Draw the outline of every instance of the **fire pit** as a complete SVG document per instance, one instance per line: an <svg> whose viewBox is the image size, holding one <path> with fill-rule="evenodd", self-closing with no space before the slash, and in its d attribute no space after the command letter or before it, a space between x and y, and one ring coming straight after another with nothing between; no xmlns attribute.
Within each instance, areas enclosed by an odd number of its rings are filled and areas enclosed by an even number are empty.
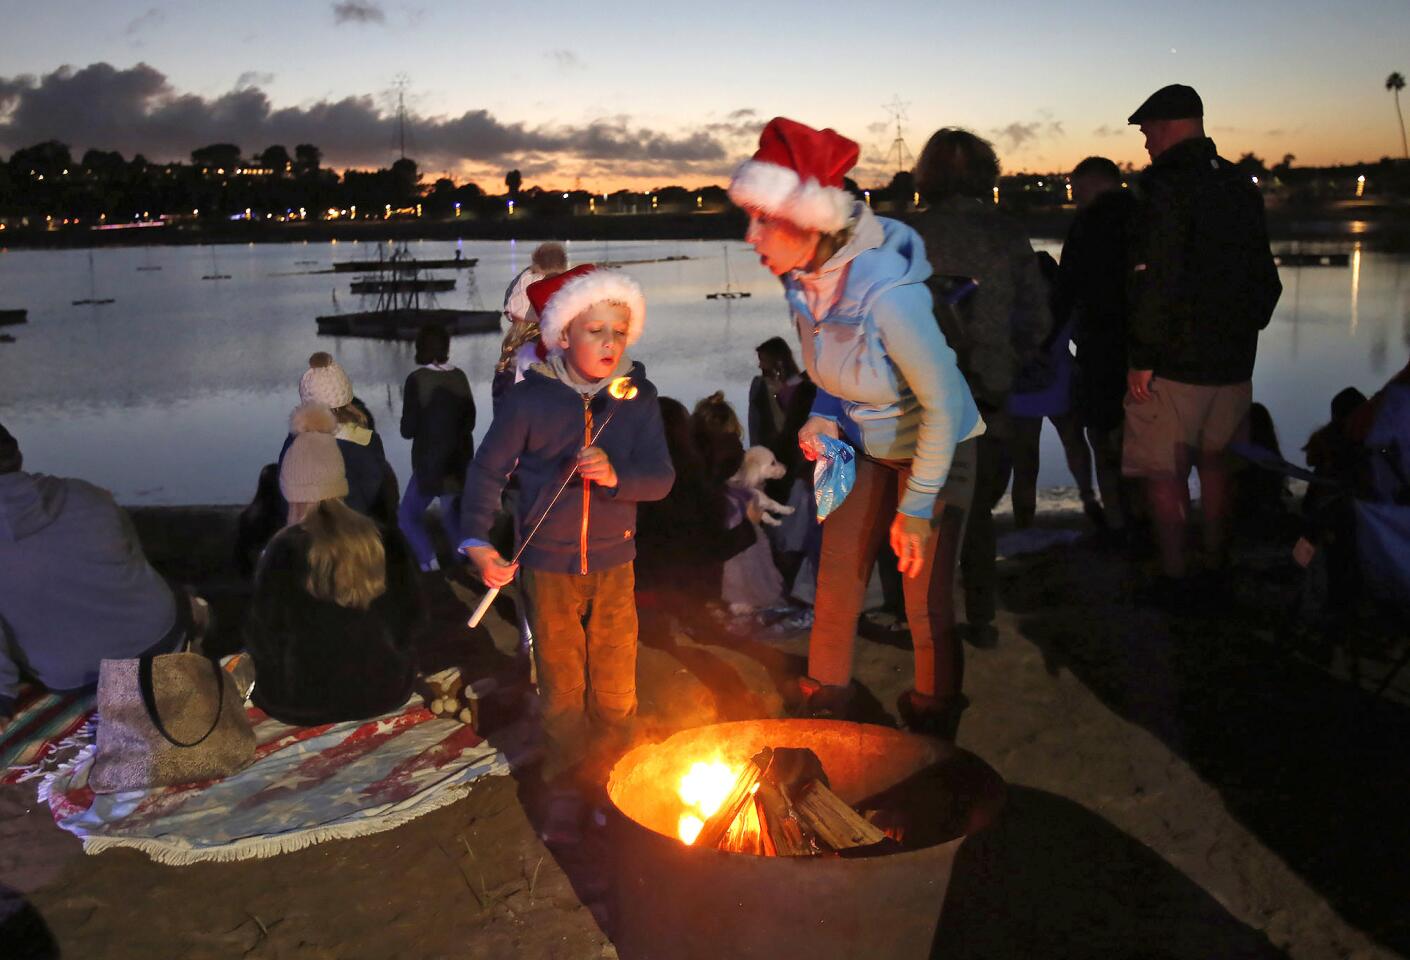
<svg viewBox="0 0 1410 960"><path fill-rule="evenodd" d="M637 747L619 760L609 776L608 793L618 815L613 819L617 905L616 946L623 959L784 958L925 957L929 954L956 854L965 837L990 825L1002 805L1004 787L999 775L974 755L940 742L884 727L835 721L764 720L720 724L681 732L660 743ZM739 771L765 748L803 748L816 753L837 796L852 806L888 809L908 823L900 845L880 846L874 855L760 856L686 844L691 809L678 785L701 764L721 763Z"/></svg>

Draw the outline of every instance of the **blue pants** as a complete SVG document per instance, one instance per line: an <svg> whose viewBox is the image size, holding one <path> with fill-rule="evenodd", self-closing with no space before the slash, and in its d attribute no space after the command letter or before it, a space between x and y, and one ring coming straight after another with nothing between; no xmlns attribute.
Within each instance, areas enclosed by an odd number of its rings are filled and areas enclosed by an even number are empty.
<svg viewBox="0 0 1410 960"><path fill-rule="evenodd" d="M424 570L435 556L434 546L424 524L424 515L432 500L439 498L442 523L452 550L456 549L461 541L459 528L460 494L423 492L421 478L413 474L407 483L398 511L398 521L400 528L408 541L419 566Z"/></svg>

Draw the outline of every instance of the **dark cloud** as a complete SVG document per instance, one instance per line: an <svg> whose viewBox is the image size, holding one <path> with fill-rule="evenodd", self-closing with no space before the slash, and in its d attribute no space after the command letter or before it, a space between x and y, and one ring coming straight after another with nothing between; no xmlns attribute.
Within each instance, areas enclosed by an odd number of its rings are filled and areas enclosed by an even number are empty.
<svg viewBox="0 0 1410 960"><path fill-rule="evenodd" d="M1118 136L1124 132L1125 128L1114 127L1104 124L1092 131L1093 135L1102 138Z"/></svg>
<svg viewBox="0 0 1410 960"><path fill-rule="evenodd" d="M143 13L129 21L124 29L124 35L130 38L134 37L150 28L158 26L165 21L165 13L159 7L150 7Z"/></svg>
<svg viewBox="0 0 1410 960"><path fill-rule="evenodd" d="M254 71L245 71L236 79L235 89L250 87L266 86L274 83L275 77L274 73Z"/></svg>
<svg viewBox="0 0 1410 960"><path fill-rule="evenodd" d="M1024 152L1031 146L1035 146L1042 140L1063 137L1065 133L1062 121L1053 120L1050 115L1044 113L1041 120L1026 122L1015 121L1003 127L991 128L990 132L997 145L1011 152Z"/></svg>
<svg viewBox="0 0 1410 960"><path fill-rule="evenodd" d="M371 0L343 0L332 5L332 11L335 24L358 24L362 25L375 24L384 24L386 20L386 15L381 5Z"/></svg>
<svg viewBox="0 0 1410 960"><path fill-rule="evenodd" d="M0 76L0 147L11 150L53 137L81 151L90 147L142 153L154 160L183 160L193 148L214 142L233 142L252 153L270 144L312 143L321 147L330 166L380 166L390 159L397 132L394 112L379 105L372 95L351 96L294 107L275 107L261 87L264 77L246 73L230 92L209 98L176 90L162 73L144 62L126 70L100 62L77 70L66 66L43 76ZM584 125L531 125L503 122L482 108L447 117L408 116L408 135L419 163L431 170L462 164L625 164L647 176L677 174L715 175L746 149L740 138L757 135L758 121L739 120L728 130L673 134L633 125L629 117L607 117Z"/></svg>

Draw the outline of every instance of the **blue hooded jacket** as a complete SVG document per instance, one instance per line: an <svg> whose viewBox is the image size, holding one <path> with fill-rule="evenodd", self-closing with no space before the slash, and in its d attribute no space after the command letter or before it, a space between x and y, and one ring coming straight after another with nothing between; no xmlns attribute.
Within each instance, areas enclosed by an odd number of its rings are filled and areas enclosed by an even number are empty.
<svg viewBox="0 0 1410 960"><path fill-rule="evenodd" d="M591 397L535 367L507 392L467 472L462 504L462 531L467 543L486 542L504 487L512 473L519 480L520 494L515 539L522 541L576 465L577 454L583 446L586 411L591 411L594 425L601 425L615 407L616 411L595 444L607 453L619 479L615 489L592 484L585 519L581 480L571 480L520 559L523 566L539 571L584 574L614 567L635 559L636 503L663 499L674 483L674 472L666 443L656 388L646 379L643 365L633 362L628 375L639 393L629 401L612 398L604 388ZM581 550L585 531L587 551Z"/></svg>
<svg viewBox="0 0 1410 960"><path fill-rule="evenodd" d="M803 281L794 273L784 279L786 294L799 333L805 365L818 390L812 413L838 423L849 440L865 454L881 459L910 460L913 467L898 509L909 516L932 517L935 500L947 478L956 445L984 431L976 404L934 316L932 297L924 281L932 274L921 237L905 223L874 216L859 203L859 232L869 218L882 227L881 245L860 251L850 262L835 303L822 318L814 318L808 307Z"/></svg>

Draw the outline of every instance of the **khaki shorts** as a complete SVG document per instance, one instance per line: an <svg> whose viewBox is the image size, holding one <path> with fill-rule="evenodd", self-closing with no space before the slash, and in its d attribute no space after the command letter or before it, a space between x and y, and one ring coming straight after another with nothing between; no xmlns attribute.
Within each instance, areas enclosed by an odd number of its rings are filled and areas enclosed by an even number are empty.
<svg viewBox="0 0 1410 960"><path fill-rule="evenodd" d="M1124 402L1125 420L1122 473L1130 477L1173 475L1183 477L1188 474L1193 451L1205 455L1223 452L1231 442L1244 436L1248 411L1251 403L1251 382L1216 386L1188 384L1156 377L1151 383L1152 400L1139 404L1128 394Z"/></svg>

